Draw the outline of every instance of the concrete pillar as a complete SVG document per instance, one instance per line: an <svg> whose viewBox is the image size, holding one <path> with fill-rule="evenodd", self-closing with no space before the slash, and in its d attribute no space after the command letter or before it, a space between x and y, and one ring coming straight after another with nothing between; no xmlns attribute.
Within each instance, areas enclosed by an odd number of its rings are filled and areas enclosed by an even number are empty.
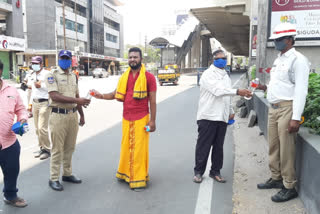
<svg viewBox="0 0 320 214"><path fill-rule="evenodd" d="M191 65L192 56L190 55L192 55L191 50L189 50L188 55L188 63L187 67L190 68L191 68L192 63Z"/></svg>
<svg viewBox="0 0 320 214"><path fill-rule="evenodd" d="M268 14L269 6L269 0L261 0L259 1L258 10L260 15L258 17L258 31L257 29L258 34L257 55L256 62L257 72L257 76L260 80L262 83L266 83L266 77L264 73L259 73L259 68L266 68L267 66L266 60L267 52L267 40L268 34L267 36L268 23L268 19L266 19L266 15Z"/></svg>
<svg viewBox="0 0 320 214"><path fill-rule="evenodd" d="M201 56L202 58L201 63L201 67L208 67L209 58L211 54L210 38L206 36L205 36L201 38L202 46L202 51Z"/></svg>

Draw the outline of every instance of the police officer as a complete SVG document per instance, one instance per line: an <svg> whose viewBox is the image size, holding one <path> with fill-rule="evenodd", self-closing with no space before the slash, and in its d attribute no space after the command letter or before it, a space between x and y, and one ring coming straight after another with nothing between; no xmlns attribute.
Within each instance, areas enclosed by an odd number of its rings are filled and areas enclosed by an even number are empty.
<svg viewBox="0 0 320 214"><path fill-rule="evenodd" d="M40 150L35 156L36 158L40 158L40 160L44 160L50 156L50 143L48 131L48 126L49 114L50 114L48 106L48 99L49 97L47 88L45 83L45 79L49 72L49 71L43 68L43 58L40 56L36 56L32 58L31 64L33 72L32 71L31 78L33 79L32 86L32 99L33 97L32 105L32 109L34 120L35 127L38 138Z"/></svg>
<svg viewBox="0 0 320 214"><path fill-rule="evenodd" d="M268 86L259 84L258 88L264 90L268 90L267 94L267 98L272 107L269 109L268 122L269 164L271 172L271 178L264 183L258 185L259 189L283 188L277 194L271 197L272 201L277 202L284 202L296 198L298 194L295 188L297 183L295 172L295 137L299 129L301 117L305 104L308 91L309 65L307 58L297 51L293 47L297 33L294 25L287 23L281 23L275 27L273 34L270 39L274 39L275 48L280 52L272 67L270 74L270 82Z"/></svg>
<svg viewBox="0 0 320 214"><path fill-rule="evenodd" d="M50 176L49 185L53 190L62 191L63 187L59 181L61 164L63 167L63 172L62 181L74 183L81 183L81 180L72 174L72 167L71 165L72 157L75 147L78 130L78 116L77 111L79 112L80 118L80 124L81 126L85 124L85 120L82 106L86 106L90 104L90 99L79 98L79 92L77 79L75 74L71 72L70 68L72 55L70 51L66 50L61 50L59 53L59 67L47 76L46 80L46 84L49 92L51 113L49 121L49 126L51 133L52 146L50 168Z"/></svg>

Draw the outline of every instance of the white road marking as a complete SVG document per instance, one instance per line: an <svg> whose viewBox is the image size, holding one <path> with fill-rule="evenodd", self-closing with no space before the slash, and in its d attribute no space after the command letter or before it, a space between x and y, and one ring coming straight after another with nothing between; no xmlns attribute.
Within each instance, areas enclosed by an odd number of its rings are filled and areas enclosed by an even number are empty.
<svg viewBox="0 0 320 214"><path fill-rule="evenodd" d="M200 185L198 195L195 211L195 214L210 214L211 212L212 197L213 187L213 179L212 179L209 177L205 177ZM242 74L239 79L233 84L232 88L234 88L239 82L245 74ZM207 165L206 172L203 174L207 175L209 174L210 168L207 163ZM211 158L211 153L210 151L209 158L210 156ZM210 162L210 158L209 159Z"/></svg>

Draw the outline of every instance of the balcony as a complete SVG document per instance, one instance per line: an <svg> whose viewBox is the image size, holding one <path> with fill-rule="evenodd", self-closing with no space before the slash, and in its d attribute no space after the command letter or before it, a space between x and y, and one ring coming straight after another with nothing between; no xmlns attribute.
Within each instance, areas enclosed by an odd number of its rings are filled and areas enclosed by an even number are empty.
<svg viewBox="0 0 320 214"><path fill-rule="evenodd" d="M8 3L8 0L0 0L0 17L1 17L7 13L12 12L12 5Z"/></svg>

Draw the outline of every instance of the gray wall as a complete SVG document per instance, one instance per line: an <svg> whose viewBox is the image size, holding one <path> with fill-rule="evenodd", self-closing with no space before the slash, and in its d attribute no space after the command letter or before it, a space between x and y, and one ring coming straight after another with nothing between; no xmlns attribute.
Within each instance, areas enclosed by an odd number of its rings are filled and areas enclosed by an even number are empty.
<svg viewBox="0 0 320 214"><path fill-rule="evenodd" d="M12 13L7 14L6 23L7 30L6 28L6 33L8 36L20 38L24 38L23 29L23 22L22 7L18 8L15 5L15 0L13 3L12 9ZM11 3L11 1L8 2Z"/></svg>
<svg viewBox="0 0 320 214"><path fill-rule="evenodd" d="M27 0L26 3L27 25L28 39L28 48L33 49L40 49L47 50L51 49L51 50L55 49L55 22L56 18L55 5L55 1L53 0L48 1L38 0Z"/></svg>

